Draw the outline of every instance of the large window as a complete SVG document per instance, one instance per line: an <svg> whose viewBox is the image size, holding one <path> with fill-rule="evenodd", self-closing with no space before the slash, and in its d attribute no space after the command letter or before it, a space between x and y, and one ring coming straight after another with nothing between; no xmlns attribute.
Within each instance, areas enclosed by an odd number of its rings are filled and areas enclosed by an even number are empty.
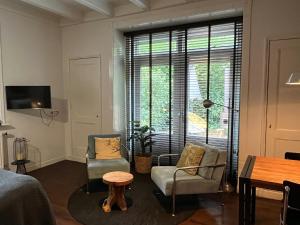
<svg viewBox="0 0 300 225"><path fill-rule="evenodd" d="M142 31L126 33L126 46L127 108L128 136L132 131L129 121L141 121L141 125L149 125L155 128L155 142L151 149L153 154L174 153L180 153L186 143L195 141L207 143L228 150L228 170L229 178L236 179L239 132L239 108L241 63L242 27L242 18L233 18L229 19L193 24ZM218 104L206 110L202 104L204 99L209 99ZM236 110L228 109L227 105Z"/></svg>

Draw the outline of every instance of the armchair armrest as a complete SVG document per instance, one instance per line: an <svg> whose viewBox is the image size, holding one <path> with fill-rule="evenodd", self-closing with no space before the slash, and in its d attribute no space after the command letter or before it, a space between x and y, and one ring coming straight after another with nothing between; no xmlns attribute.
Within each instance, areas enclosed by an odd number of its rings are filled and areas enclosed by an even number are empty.
<svg viewBox="0 0 300 225"><path fill-rule="evenodd" d="M175 204L176 188L176 178L177 172L183 170L187 169L200 168L207 168L214 167L214 168L226 166L226 163L222 164L211 165L203 166L194 166L180 167L175 170L173 176L173 183L172 190L173 206L173 212L172 214L174 217L175 213Z"/></svg>
<svg viewBox="0 0 300 225"><path fill-rule="evenodd" d="M160 166L160 160L162 157L173 156L179 156L179 154L174 154L176 153L172 154L162 154L158 156L158 166Z"/></svg>
<svg viewBox="0 0 300 225"><path fill-rule="evenodd" d="M183 170L187 169L202 168L211 168L224 167L226 166L225 162L224 164L209 165L203 166L194 166L180 167L175 170L173 176L173 186L176 182L176 178L177 172Z"/></svg>
<svg viewBox="0 0 300 225"><path fill-rule="evenodd" d="M129 159L129 155L130 149L126 148L128 147L126 146L125 145L121 143L121 149L120 147L121 154L123 157L127 157L127 159ZM125 151L125 156L124 154Z"/></svg>

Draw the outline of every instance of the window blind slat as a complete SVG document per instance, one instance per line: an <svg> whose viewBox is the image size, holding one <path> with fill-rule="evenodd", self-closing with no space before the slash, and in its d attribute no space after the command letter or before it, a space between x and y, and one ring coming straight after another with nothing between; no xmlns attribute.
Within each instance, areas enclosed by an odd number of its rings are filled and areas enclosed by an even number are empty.
<svg viewBox="0 0 300 225"><path fill-rule="evenodd" d="M130 121L140 121L142 125L154 126L156 135L153 139L155 143L151 149L154 155L169 153L181 153L186 142L205 142L228 151L228 175L232 182L236 182L237 174L239 131L239 113L241 70L242 44L242 21L233 17L231 21L227 18L225 22L211 23L207 22L203 25L182 26L146 32L148 31L126 34L126 98L128 127L127 132L128 137L132 132ZM202 105L203 100L208 98L221 106L216 105L206 110ZM137 143L128 143L137 152L139 148ZM167 157L162 163L176 163L176 159L170 161ZM229 105L238 111L228 109Z"/></svg>

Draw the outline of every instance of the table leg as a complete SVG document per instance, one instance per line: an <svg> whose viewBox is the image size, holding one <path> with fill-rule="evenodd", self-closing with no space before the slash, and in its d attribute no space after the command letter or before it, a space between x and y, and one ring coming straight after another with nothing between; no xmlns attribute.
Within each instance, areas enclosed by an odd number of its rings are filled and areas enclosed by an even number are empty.
<svg viewBox="0 0 300 225"><path fill-rule="evenodd" d="M111 208L114 203L115 203L117 198L116 199L116 194L115 189L113 185L109 185L109 194L107 199L105 199L102 205L102 207L103 211L109 213L107 212L111 212Z"/></svg>
<svg viewBox="0 0 300 225"><path fill-rule="evenodd" d="M102 207L103 211L106 212L111 212L111 210L112 206L116 203L122 211L126 211L127 209L127 205L124 194L125 190L125 187L123 186L116 186L110 185L109 188L109 193L108 198L104 200Z"/></svg>
<svg viewBox="0 0 300 225"><path fill-rule="evenodd" d="M253 210L252 205L253 207L253 200L251 190L251 186L249 180L244 178L240 178L239 181L239 225L250 225L251 223L251 216L255 216L255 214L253 215L252 210Z"/></svg>
<svg viewBox="0 0 300 225"><path fill-rule="evenodd" d="M122 187L118 187L117 194L117 204L122 211L126 211L127 209L127 204L125 198L124 191L125 193L125 188L123 185Z"/></svg>
<svg viewBox="0 0 300 225"><path fill-rule="evenodd" d="M17 163L16 173L20 174L21 172L20 164L19 166Z"/></svg>
<svg viewBox="0 0 300 225"><path fill-rule="evenodd" d="M17 166L16 173L21 174L27 174L27 173L26 169L25 164L17 164Z"/></svg>
<svg viewBox="0 0 300 225"><path fill-rule="evenodd" d="M251 206L252 206L251 213L251 224L255 224L256 208L256 187L252 187L251 198L252 199Z"/></svg>
<svg viewBox="0 0 300 225"><path fill-rule="evenodd" d="M244 178L241 178L240 176L239 181L239 225L244 225L245 215L245 182Z"/></svg>
<svg viewBox="0 0 300 225"><path fill-rule="evenodd" d="M244 220L245 224L246 225L250 225L251 223L251 214L252 216L251 209L252 211L251 204L252 203L251 200L252 200L251 195L251 186L249 181L247 181L245 185L245 222Z"/></svg>
<svg viewBox="0 0 300 225"><path fill-rule="evenodd" d="M250 225L250 224L255 222L255 203L256 191L255 187L252 187L251 182L251 176L255 161L255 157L253 156L248 156L242 171L239 178L239 225Z"/></svg>

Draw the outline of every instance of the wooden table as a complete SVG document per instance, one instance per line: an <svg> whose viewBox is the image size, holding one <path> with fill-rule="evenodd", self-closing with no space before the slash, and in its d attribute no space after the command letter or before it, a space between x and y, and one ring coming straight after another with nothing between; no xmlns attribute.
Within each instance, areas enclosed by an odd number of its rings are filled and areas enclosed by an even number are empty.
<svg viewBox="0 0 300 225"><path fill-rule="evenodd" d="M255 223L255 212L256 190L257 187L262 188L279 191L283 191L283 181L286 180L291 181L296 183L300 183L300 161L277 158L268 157L248 156L240 176L239 179L239 225L249 225Z"/></svg>
<svg viewBox="0 0 300 225"><path fill-rule="evenodd" d="M103 202L102 208L104 212L110 212L113 205L116 203L122 211L126 211L127 210L127 206L124 194L126 185L130 184L133 180L133 175L129 173L120 171L116 171L114 172L110 172L103 175L103 182L109 185L109 194L107 199L105 199L104 204Z"/></svg>

